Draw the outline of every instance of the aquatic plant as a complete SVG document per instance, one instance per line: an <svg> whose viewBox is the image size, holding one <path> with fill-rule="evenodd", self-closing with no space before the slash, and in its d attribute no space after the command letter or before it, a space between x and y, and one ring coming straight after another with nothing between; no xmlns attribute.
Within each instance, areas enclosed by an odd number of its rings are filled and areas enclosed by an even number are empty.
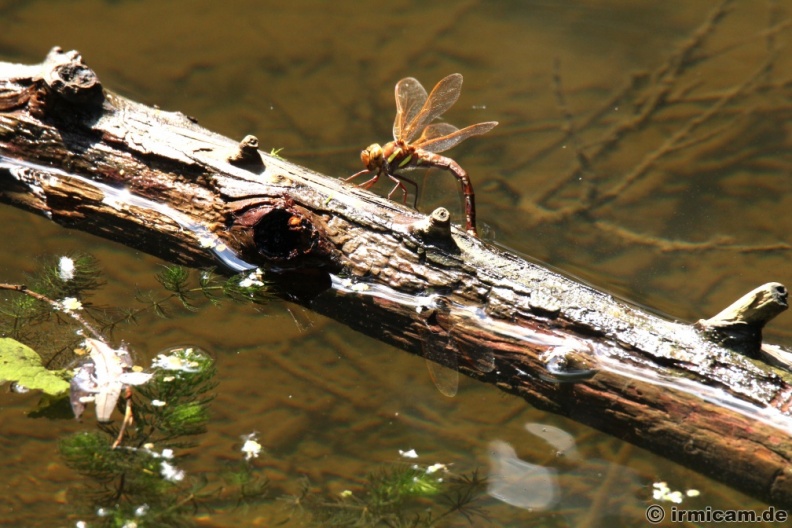
<svg viewBox="0 0 792 528"><path fill-rule="evenodd" d="M204 352L194 348L180 347L156 357L152 364L152 378L146 383L139 386L130 397L133 401L131 407L132 419L124 434L123 425L100 423L99 430L78 433L61 440L59 447L62 456L67 465L87 477L86 481L71 492L74 499L87 498L86 510L93 511L104 526L122 526L133 521L138 526L191 526L193 513L202 500L201 490L205 485L204 480L187 478L185 471L179 467L176 449L193 445L193 437L204 432L209 419L208 406L212 398L210 391L216 386L214 361Z"/></svg>
<svg viewBox="0 0 792 528"><path fill-rule="evenodd" d="M83 255L47 259L28 283L32 286L0 284L0 288L21 293L0 303L0 328L12 336L0 342L0 355L7 349L22 360L18 376L4 376L65 401L70 392L72 407L79 418L88 403L96 403L98 422L92 428L61 439L58 448L65 463L84 478L69 489L68 496L82 517L75 526L139 527L152 526L194 526L197 512L274 503L268 479L256 462L265 452L255 432L241 436L240 458L221 470L192 474L184 468L184 448L196 446L210 423L209 408L218 385L214 360L207 352L192 346L171 347L154 357L145 372L132 361L134 345L113 347L103 334L147 311L166 317L178 305L190 311L228 299L259 304L269 301L272 290L260 269L250 270L226 279L210 271L194 272L178 266L165 266L155 277L166 292L138 292L137 299L145 302L144 308L128 309L94 306L88 292L104 284L95 258ZM425 465L397 463L372 472L361 487L331 497L301 478L297 494L276 499L289 505L286 522L300 514L313 526L434 527L457 515L470 522L483 515L476 502L487 486L475 471L470 476L452 474L444 464ZM49 346L37 336L49 333L53 325L64 333L57 346ZM47 369L55 364L66 365L76 358L81 362L76 369ZM32 378L53 380L54 386L34 386ZM24 345L21 340L41 345L40 350ZM122 420L110 421L120 413Z"/></svg>
<svg viewBox="0 0 792 528"><path fill-rule="evenodd" d="M486 490L486 481L474 471L468 475L454 475L443 464L425 465L399 463L386 466L370 474L359 491L346 490L335 497L324 497L319 493L311 493L311 487L307 479L302 482L299 493L281 498L290 508L290 514L308 514L310 525L320 527L406 527L419 528L441 526L441 522L455 515L461 516L473 525L475 517L486 519L477 501Z"/></svg>

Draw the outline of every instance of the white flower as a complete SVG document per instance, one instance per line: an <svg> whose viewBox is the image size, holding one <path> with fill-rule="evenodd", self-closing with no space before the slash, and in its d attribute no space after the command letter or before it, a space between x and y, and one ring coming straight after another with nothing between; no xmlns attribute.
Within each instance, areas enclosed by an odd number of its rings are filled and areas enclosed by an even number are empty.
<svg viewBox="0 0 792 528"><path fill-rule="evenodd" d="M151 400L151 405L157 407L162 407L166 405L166 402L161 400L155 399L153 400Z"/></svg>
<svg viewBox="0 0 792 528"><path fill-rule="evenodd" d="M678 491L674 491L670 493L669 493L666 500L670 502L672 502L678 504L682 503L683 497L682 492Z"/></svg>
<svg viewBox="0 0 792 528"><path fill-rule="evenodd" d="M653 491L653 496L654 500L663 500L665 496L670 490L666 482L655 482L653 485L654 490Z"/></svg>
<svg viewBox="0 0 792 528"><path fill-rule="evenodd" d="M666 482L657 482L653 484L653 499L661 501L672 502L677 504L681 503L683 499L683 495L681 491L672 491L668 486Z"/></svg>
<svg viewBox="0 0 792 528"><path fill-rule="evenodd" d="M262 280L263 276L263 273L259 267L254 270L248 276L239 282L239 286L242 288L261 287L265 286Z"/></svg>
<svg viewBox="0 0 792 528"><path fill-rule="evenodd" d="M157 368L170 371L180 371L190 373L200 372L200 364L190 359L193 353L193 349L189 348L183 349L179 348L175 352L168 355L160 354L152 361L152 368Z"/></svg>
<svg viewBox="0 0 792 528"><path fill-rule="evenodd" d="M245 441L240 451L245 455L245 460L249 461L253 458L257 458L260 454L262 450L261 444L257 441L256 436L256 432L249 435L245 435L242 437Z"/></svg>
<svg viewBox="0 0 792 528"><path fill-rule="evenodd" d="M173 450L168 448L164 449L163 449L161 454L162 458L168 459L172 459L174 456Z"/></svg>
<svg viewBox="0 0 792 528"><path fill-rule="evenodd" d="M68 297L63 299L60 303L61 306L64 311L74 311L81 310L82 306L81 302L77 299L73 297Z"/></svg>
<svg viewBox="0 0 792 528"><path fill-rule="evenodd" d="M66 256L62 256L59 261L58 268L58 272L59 276L62 281L67 282L74 278L75 268L74 260Z"/></svg>
<svg viewBox="0 0 792 528"><path fill-rule="evenodd" d="M135 386L144 384L148 382L154 374L149 373L139 372L124 372L119 378L121 382L127 385L131 385Z"/></svg>
<svg viewBox="0 0 792 528"><path fill-rule="evenodd" d="M418 458L419 455L417 453L414 449L410 449L409 451L405 451L399 450L400 457L401 456L405 458Z"/></svg>
<svg viewBox="0 0 792 528"><path fill-rule="evenodd" d="M161 464L161 474L164 479L170 482L178 482L182 481L185 475L185 472L166 461L162 461Z"/></svg>
<svg viewBox="0 0 792 528"><path fill-rule="evenodd" d="M445 464L437 463L426 468L426 474L432 474L440 470L447 471L447 467Z"/></svg>

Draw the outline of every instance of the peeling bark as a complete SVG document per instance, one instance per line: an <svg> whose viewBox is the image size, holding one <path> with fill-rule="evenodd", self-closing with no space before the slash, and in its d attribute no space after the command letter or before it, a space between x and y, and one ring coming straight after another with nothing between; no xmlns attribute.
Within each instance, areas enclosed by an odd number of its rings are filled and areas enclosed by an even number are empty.
<svg viewBox="0 0 792 528"><path fill-rule="evenodd" d="M440 209L427 216L353 186L259 152L252 135L238 143L205 130L186 116L140 105L105 90L78 54L55 48L41 65L28 66L0 63L0 201L46 215L57 223L109 238L173 262L195 267L223 265L228 273L261 267L277 282L281 295L392 345L425 356L518 395L534 405L559 413L682 463L781 507L792 507L791 376L761 361L761 328L767 320L786 308L786 289L778 283L764 286L761 311L750 301L725 316L691 325L668 321L479 240L452 225L447 211Z"/></svg>

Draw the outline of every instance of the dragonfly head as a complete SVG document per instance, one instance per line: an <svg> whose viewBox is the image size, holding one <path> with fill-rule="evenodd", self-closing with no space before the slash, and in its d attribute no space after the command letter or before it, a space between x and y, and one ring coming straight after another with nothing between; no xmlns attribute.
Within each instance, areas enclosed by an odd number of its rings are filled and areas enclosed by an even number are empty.
<svg viewBox="0 0 792 528"><path fill-rule="evenodd" d="M362 151L361 152L361 159L366 168L372 171L380 169L383 161L383 151L381 145L374 143Z"/></svg>

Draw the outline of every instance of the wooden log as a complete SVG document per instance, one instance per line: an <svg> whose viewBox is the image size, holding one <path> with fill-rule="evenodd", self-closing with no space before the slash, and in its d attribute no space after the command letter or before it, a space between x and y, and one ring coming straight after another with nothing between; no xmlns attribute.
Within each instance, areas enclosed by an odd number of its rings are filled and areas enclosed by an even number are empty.
<svg viewBox="0 0 792 528"><path fill-rule="evenodd" d="M264 268L283 296L380 340L424 356L520 396L532 404L569 417L684 464L776 505L792 508L791 374L764 362L762 349L773 350L774 365L789 366L785 350L761 344L762 325L787 307L785 286L775 283L766 284L724 315L694 325L669 321L472 237L451 223L447 210L439 209L427 216L358 188L257 151L257 140L250 136L238 143L203 129L187 116L137 104L104 89L78 53L53 49L42 64L30 66L0 63L0 201L42 214L60 224L106 237L177 263L198 267L221 265L226 273Z"/></svg>

